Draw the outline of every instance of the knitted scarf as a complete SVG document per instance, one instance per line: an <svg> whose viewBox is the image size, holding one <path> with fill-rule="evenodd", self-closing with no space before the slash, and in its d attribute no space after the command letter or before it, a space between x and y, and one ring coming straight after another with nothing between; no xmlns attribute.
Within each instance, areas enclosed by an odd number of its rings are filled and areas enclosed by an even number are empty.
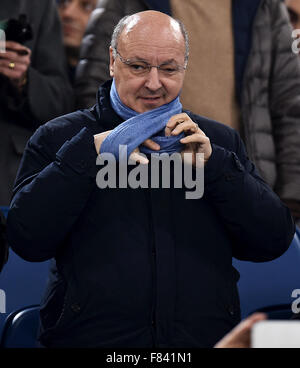
<svg viewBox="0 0 300 368"><path fill-rule="evenodd" d="M165 153L181 152L183 145L179 140L185 136L183 132L177 136L165 136L164 130L169 119L174 115L182 112L182 106L179 99L179 96L169 103L144 113L139 113L131 109L123 104L119 96L115 85L115 81L113 80L110 93L110 98L111 104L116 113L126 120L119 125L106 137L101 146L100 153L108 152L113 154L116 159L119 160L119 145L127 146L127 159L132 152L136 147L140 147L140 152L147 154L156 153ZM139 146L149 137L155 142L160 145L160 151L154 151L144 146Z"/></svg>

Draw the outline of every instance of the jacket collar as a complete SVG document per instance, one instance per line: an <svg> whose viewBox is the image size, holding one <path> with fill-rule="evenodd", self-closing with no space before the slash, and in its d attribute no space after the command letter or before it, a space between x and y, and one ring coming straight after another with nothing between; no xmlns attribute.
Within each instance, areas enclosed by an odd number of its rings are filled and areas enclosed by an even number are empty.
<svg viewBox="0 0 300 368"><path fill-rule="evenodd" d="M112 80L108 80L100 86L97 95L97 100L96 104L92 109L97 121L101 122L101 125L106 129L104 130L109 130L113 129L118 125L124 121L113 109L110 102L110 92Z"/></svg>

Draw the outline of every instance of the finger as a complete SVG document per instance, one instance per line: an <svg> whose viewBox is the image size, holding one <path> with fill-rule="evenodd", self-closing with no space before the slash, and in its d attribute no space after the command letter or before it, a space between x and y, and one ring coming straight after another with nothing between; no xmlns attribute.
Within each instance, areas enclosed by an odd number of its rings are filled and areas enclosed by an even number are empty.
<svg viewBox="0 0 300 368"><path fill-rule="evenodd" d="M27 56L27 55L31 56L31 50L29 49L24 49L16 51L18 55L23 56Z"/></svg>
<svg viewBox="0 0 300 368"><path fill-rule="evenodd" d="M183 132L188 133L194 133L198 132L198 128L199 129L197 124L190 120L189 121L185 121L177 125L171 134L173 135L177 135Z"/></svg>
<svg viewBox="0 0 300 368"><path fill-rule="evenodd" d="M255 313L250 316L249 317L249 322L252 326L255 322L256 323L260 321L265 320L268 318L267 314L259 312L257 312Z"/></svg>
<svg viewBox="0 0 300 368"><path fill-rule="evenodd" d="M174 128L178 125L182 123L183 123L184 120L180 119L182 120L176 120L174 124L172 122L172 126L174 127L171 127L167 125L165 128L165 136L169 136L171 135Z"/></svg>
<svg viewBox="0 0 300 368"><path fill-rule="evenodd" d="M182 114L177 114L171 117L166 125L165 131L165 135L168 136L170 136L173 129L179 124L185 121L186 120L190 120L189 116L185 113L180 113Z"/></svg>
<svg viewBox="0 0 300 368"><path fill-rule="evenodd" d="M105 138L109 135L112 130L111 130L96 134L92 137L94 137L94 143L97 153L100 153L100 149L103 142Z"/></svg>
<svg viewBox="0 0 300 368"><path fill-rule="evenodd" d="M5 43L6 49L8 49L16 51L27 50L29 53L30 51L31 50L27 47L19 43L12 41L6 41L6 45Z"/></svg>
<svg viewBox="0 0 300 368"><path fill-rule="evenodd" d="M13 80L17 80L21 78L22 74L20 71L11 69L9 69L6 67L1 67L0 65L0 73L8 78Z"/></svg>
<svg viewBox="0 0 300 368"><path fill-rule="evenodd" d="M109 135L112 130L107 130L109 131L105 131L94 135L94 138L105 140L103 139L107 138L105 137Z"/></svg>
<svg viewBox="0 0 300 368"><path fill-rule="evenodd" d="M31 55L31 51L28 47L14 43L9 43L7 42L5 46L5 53L0 53L0 57L11 59L13 61L24 62L30 62ZM16 47L11 45L19 45Z"/></svg>
<svg viewBox="0 0 300 368"><path fill-rule="evenodd" d="M20 56L17 54L13 52L8 52L10 53L0 54L0 61L2 65L4 64L8 65L9 63L14 62L15 64L29 66L30 64L30 56L26 55L27 56ZM4 55L2 58L1 55Z"/></svg>
<svg viewBox="0 0 300 368"><path fill-rule="evenodd" d="M183 144L194 143L206 144L210 142L210 139L206 136L203 135L199 133L197 133L195 134L189 135L181 139L180 138L180 142Z"/></svg>
<svg viewBox="0 0 300 368"><path fill-rule="evenodd" d="M6 48L5 52L1 53L0 54L0 58L6 58L14 60L15 58L19 57L23 58L25 57L29 57L31 54L31 50L26 48L19 50L15 50L8 48Z"/></svg>
<svg viewBox="0 0 300 368"><path fill-rule="evenodd" d="M143 144L145 146L153 150L160 150L160 145L153 141L154 140L148 139L144 141Z"/></svg>
<svg viewBox="0 0 300 368"><path fill-rule="evenodd" d="M136 152L132 152L129 157L129 159L130 159L135 162L142 164L148 164L149 162L149 160L145 157Z"/></svg>
<svg viewBox="0 0 300 368"><path fill-rule="evenodd" d="M12 69L10 66L11 62L6 61L2 61L1 63L0 61L0 72L4 75L10 79L15 79L17 80L23 78L24 75L28 68L27 65L18 63L13 63L14 67Z"/></svg>
<svg viewBox="0 0 300 368"><path fill-rule="evenodd" d="M16 59L17 55L17 53L13 51L8 51L8 50L7 48L5 53L0 53L0 59L5 59L14 61Z"/></svg>
<svg viewBox="0 0 300 368"><path fill-rule="evenodd" d="M260 321L267 319L267 315L263 313L255 313L242 321L233 329L226 335L214 346L217 348L237 348L250 347L250 331L254 324Z"/></svg>
<svg viewBox="0 0 300 368"><path fill-rule="evenodd" d="M166 126L169 128L173 129L177 124L177 123L181 121L191 120L189 116L185 113L181 113L179 114L173 115L169 120Z"/></svg>
<svg viewBox="0 0 300 368"><path fill-rule="evenodd" d="M0 59L0 66L8 69L13 70L25 72L28 68L28 62L20 62L16 60L8 59ZM11 68L11 64L13 64L13 65Z"/></svg>
<svg viewBox="0 0 300 368"><path fill-rule="evenodd" d="M250 330L253 326L256 323L260 321L265 320L267 319L267 315L263 313L254 313L254 314L248 317L241 322L240 323L240 324L236 326L234 330L237 332L245 331L246 330Z"/></svg>
<svg viewBox="0 0 300 368"><path fill-rule="evenodd" d="M172 129L167 126L166 125L165 130L164 132L166 137L171 135Z"/></svg>

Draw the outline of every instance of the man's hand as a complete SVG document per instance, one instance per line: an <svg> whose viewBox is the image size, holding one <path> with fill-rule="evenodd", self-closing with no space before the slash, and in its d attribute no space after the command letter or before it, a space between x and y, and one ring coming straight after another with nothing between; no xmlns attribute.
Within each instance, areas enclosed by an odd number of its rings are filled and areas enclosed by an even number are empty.
<svg viewBox="0 0 300 368"><path fill-rule="evenodd" d="M28 48L18 43L11 41L7 41L5 45L6 47L6 53L0 53L0 73L8 78L14 86L21 90L23 85L26 80L27 71L30 65L31 61L31 50Z"/></svg>
<svg viewBox="0 0 300 368"><path fill-rule="evenodd" d="M168 122L165 129L165 136L177 135L183 132L187 135L179 141L187 146L181 152L182 158L186 160L183 154L186 153L192 153L192 161L189 163L196 167L196 165L202 167L203 162L196 161L196 153L204 153L204 164L207 162L212 153L212 149L209 138L204 133L190 118L186 113L182 113L173 116ZM99 154L102 143L111 130L95 135L94 134L94 139L96 151ZM149 160L146 158L140 155L140 151L138 147L131 153L129 158L134 161L144 164L148 164ZM147 139L142 144L155 151L160 150L160 146L151 139Z"/></svg>
<svg viewBox="0 0 300 368"><path fill-rule="evenodd" d="M266 314L262 313L254 313L241 322L231 331L217 343L214 347L217 348L251 348L251 330L254 324L261 321L267 319Z"/></svg>
<svg viewBox="0 0 300 368"><path fill-rule="evenodd" d="M204 153L204 165L208 160L212 153L212 149L209 138L208 138L195 122L193 122L189 116L185 113L180 113L182 114L177 114L171 117L166 126L165 131L165 136L177 135L184 132L186 136L179 141L183 144L185 144L185 148L181 152L182 158L186 160L184 157L184 153L192 153L192 162L188 162L194 166L202 166L203 162L196 161L196 153Z"/></svg>
<svg viewBox="0 0 300 368"><path fill-rule="evenodd" d="M105 132L94 135L94 140L95 148L98 155L100 152L101 146L105 138L109 135L112 130L108 130L110 131L105 131ZM132 154L128 157L135 162L143 164L148 164L149 160L145 157L141 155L140 156L140 151L138 147L131 153ZM146 139L143 143L145 146L153 150L159 150L160 146L150 139Z"/></svg>

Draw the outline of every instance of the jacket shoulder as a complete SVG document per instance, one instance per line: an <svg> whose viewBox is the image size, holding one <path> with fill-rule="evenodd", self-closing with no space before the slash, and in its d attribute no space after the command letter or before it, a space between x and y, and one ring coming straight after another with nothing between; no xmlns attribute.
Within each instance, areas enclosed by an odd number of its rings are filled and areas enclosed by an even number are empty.
<svg viewBox="0 0 300 368"><path fill-rule="evenodd" d="M48 149L55 154L65 142L71 139L78 133L80 132L82 128L87 127L94 131L96 124L96 119L90 109L82 109L74 112L63 115L51 120L45 124L39 127L30 139L28 143L29 145L42 146L47 146Z"/></svg>

